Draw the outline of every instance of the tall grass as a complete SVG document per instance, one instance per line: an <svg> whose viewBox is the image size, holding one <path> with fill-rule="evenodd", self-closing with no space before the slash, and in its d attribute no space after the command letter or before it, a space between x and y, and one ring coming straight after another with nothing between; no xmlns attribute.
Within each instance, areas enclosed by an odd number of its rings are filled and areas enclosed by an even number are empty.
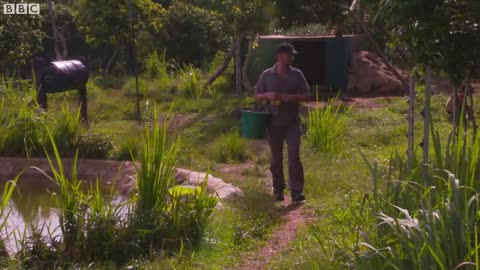
<svg viewBox="0 0 480 270"><path fill-rule="evenodd" d="M143 146L139 161L141 165L137 170L137 195L135 201L134 217L131 226L140 232L136 237L140 247L147 250L154 248L167 248L183 246L183 241L194 243L200 240L204 228L212 210L216 203L215 199L210 195L206 194L206 189L195 190L195 196L184 198L183 194L172 192L176 188L175 177L176 173L175 168L178 151L178 141L171 146L167 146L167 130L169 117L165 117L161 126L156 112L154 118L152 130L146 130L143 139Z"/></svg>
<svg viewBox="0 0 480 270"><path fill-rule="evenodd" d="M359 269L480 269L479 249L480 195L478 191L480 143L478 136L472 141L464 137L450 137L443 152L439 134L432 129L434 154L433 165L424 164L407 171L406 162L398 158L392 161L386 181L382 179L375 166L370 166L374 184L373 200L371 205L373 212L378 214L378 229L367 236L364 242L360 242L354 255ZM402 168L398 178L394 178L393 173L394 168Z"/></svg>
<svg viewBox="0 0 480 270"><path fill-rule="evenodd" d="M164 50L160 58L158 54L156 51L150 54L147 59L145 63L145 76L148 78L164 78L168 77L168 71L167 73L168 63L165 57L166 51Z"/></svg>
<svg viewBox="0 0 480 270"><path fill-rule="evenodd" d="M152 98L158 101L172 100L176 97L193 98L197 99L215 94L218 87L223 87L228 85L228 79L222 78L213 87L204 87L206 78L210 73L202 70L191 65L175 66L168 63L165 58L165 53L160 57L154 51L147 59L144 73L140 80L140 91L143 96L148 98ZM134 79L128 79L123 87L130 96L135 94L135 88Z"/></svg>
<svg viewBox="0 0 480 270"><path fill-rule="evenodd" d="M154 117L153 126L151 131L146 129L143 139L143 146L139 161L141 165L137 170L137 187L138 191L137 198L137 211L141 220L144 218L153 218L152 222L156 222L157 213L166 210L167 204L168 189L174 183L175 171L175 164L177 153L176 145L168 147L166 143L167 137L167 120L165 119L162 126L160 126L158 117Z"/></svg>
<svg viewBox="0 0 480 270"><path fill-rule="evenodd" d="M82 129L80 122L80 112L79 108L75 113L72 113L68 107L64 106L63 105L61 113L56 117L54 124L52 136L60 155L64 155L67 154L72 155L75 153L77 141Z"/></svg>
<svg viewBox="0 0 480 270"><path fill-rule="evenodd" d="M327 154L336 154L341 151L342 143L341 139L344 134L346 124L345 120L341 115L342 105L337 105L335 99L331 99L326 104L324 108L309 109L307 123L307 131L306 138L309 144L320 152Z"/></svg>
<svg viewBox="0 0 480 270"><path fill-rule="evenodd" d="M7 207L14 192L19 176L14 179L6 182L3 189L1 196L0 207L1 207L0 212L0 231L5 232L5 228L7 224L8 219L11 213L11 209ZM0 239L0 260L2 260L2 257L6 257L9 255L5 243L5 239Z"/></svg>
<svg viewBox="0 0 480 270"><path fill-rule="evenodd" d="M41 142L44 137L44 128L46 120L46 114L39 109L38 105L33 97L35 91L33 86L27 89L17 90L14 84L15 82L13 78L6 78L2 77L0 81L0 154L12 156L29 156L41 151Z"/></svg>
<svg viewBox="0 0 480 270"><path fill-rule="evenodd" d="M242 161L246 160L248 157L247 145L244 139L240 137L239 133L235 129L235 131L228 133L222 135L217 139L212 148L212 157L215 161L223 163Z"/></svg>

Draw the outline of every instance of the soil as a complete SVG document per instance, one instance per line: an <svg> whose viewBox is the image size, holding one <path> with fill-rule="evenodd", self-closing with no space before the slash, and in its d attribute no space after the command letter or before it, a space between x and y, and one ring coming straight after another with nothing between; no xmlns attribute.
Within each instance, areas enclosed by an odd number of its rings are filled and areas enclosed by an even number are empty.
<svg viewBox="0 0 480 270"><path fill-rule="evenodd" d="M235 267L235 269L243 269L247 270L258 269L266 269L266 268L274 257L286 251L295 239L300 228L308 222L309 218L305 212L303 203L292 203L288 197L287 199L278 209L282 216L282 224L274 230L266 242L264 246L260 247L259 249L253 250L247 253L240 264Z"/></svg>
<svg viewBox="0 0 480 270"><path fill-rule="evenodd" d="M299 229L308 222L312 218L307 213L306 209L303 203L292 203L290 196L285 196L285 201L280 204L276 210L280 213L282 220L281 224L275 228L264 245L256 249L250 251L246 253L239 264L234 265L231 269L243 269L247 270L266 269L274 257L286 251L291 246L292 242L296 239ZM271 189L271 183L272 181L270 172L264 168L259 168L254 162L250 160L240 164L218 164L219 173L227 174L231 177L235 177L240 179L247 174L253 174L264 177L265 185L263 186L267 189ZM250 146L260 150L269 152L264 149L269 147L266 141L256 141Z"/></svg>
<svg viewBox="0 0 480 270"><path fill-rule="evenodd" d="M367 98L353 97L349 98L346 97L336 100L336 105L347 105L355 108L361 110L366 110L379 109L385 107L388 103L382 101L387 101L392 97L373 97ZM309 109L313 109L324 108L327 104L327 102L323 101L317 102L307 102L302 104L303 113Z"/></svg>

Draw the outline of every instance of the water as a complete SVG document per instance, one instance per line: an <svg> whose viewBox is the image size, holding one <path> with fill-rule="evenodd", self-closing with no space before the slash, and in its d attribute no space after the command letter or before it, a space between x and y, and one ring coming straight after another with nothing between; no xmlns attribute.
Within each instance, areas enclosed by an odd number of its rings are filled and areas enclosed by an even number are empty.
<svg viewBox="0 0 480 270"><path fill-rule="evenodd" d="M6 222L4 227L0 234L4 241L9 254L14 254L19 250L22 239L31 235L31 228L36 228L37 231L47 238L53 237L61 237L58 208L60 208L58 195L58 188L57 184L45 178L35 178L33 179L28 177L18 180L14 193L12 197L7 205L4 217L0 217L0 222L4 222L6 217ZM128 196L117 193L112 194L112 185L104 182L101 187L104 195L104 199L111 203L116 204L124 202ZM84 183L82 186L86 193L93 183ZM0 180L0 185L4 187L6 180Z"/></svg>

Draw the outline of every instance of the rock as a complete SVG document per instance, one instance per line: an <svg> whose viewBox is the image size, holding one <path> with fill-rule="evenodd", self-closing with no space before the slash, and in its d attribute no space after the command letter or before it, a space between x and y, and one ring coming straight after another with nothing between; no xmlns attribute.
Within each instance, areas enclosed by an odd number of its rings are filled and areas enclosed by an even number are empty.
<svg viewBox="0 0 480 270"><path fill-rule="evenodd" d="M387 67L375 53L368 51L361 51L352 54L349 69L349 71L346 94L353 96L396 96L404 94L403 86L400 80L396 78L394 74L389 71Z"/></svg>
<svg viewBox="0 0 480 270"><path fill-rule="evenodd" d="M240 188L224 182L222 179L207 174L202 172L191 171L186 169L177 168L176 178L177 182L182 183L182 185L186 185L201 186L206 182L207 190L212 193L215 193L217 197L221 200L226 200L234 198L242 195Z"/></svg>

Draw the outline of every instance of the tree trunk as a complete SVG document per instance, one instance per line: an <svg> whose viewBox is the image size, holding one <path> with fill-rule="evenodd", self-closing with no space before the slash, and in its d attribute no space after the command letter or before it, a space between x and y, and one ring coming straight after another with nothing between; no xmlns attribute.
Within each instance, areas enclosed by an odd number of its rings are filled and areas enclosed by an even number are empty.
<svg viewBox="0 0 480 270"><path fill-rule="evenodd" d="M252 92L253 88L253 87L248 77L248 67L250 51L250 44L249 44L246 56L245 57L245 61L242 68L242 80L243 86L248 92Z"/></svg>
<svg viewBox="0 0 480 270"><path fill-rule="evenodd" d="M58 30L57 25L57 20L53 7L51 0L47 0L47 2L51 18L50 21L52 25L53 38L54 42L54 48L55 56L56 60L64 60L67 55L66 41L62 33Z"/></svg>
<svg viewBox="0 0 480 270"><path fill-rule="evenodd" d="M339 10L335 13L337 13L335 16L335 37L339 38L343 36L344 34L344 23L343 12L340 10ZM337 4L339 7L342 6L343 2L343 0L337 0Z"/></svg>
<svg viewBox="0 0 480 270"><path fill-rule="evenodd" d="M112 65L114 60L118 54L118 48L116 47L114 47L114 50L111 57L108 62L105 68L104 73L106 76L109 73L111 66Z"/></svg>
<svg viewBox="0 0 480 270"><path fill-rule="evenodd" d="M207 81L204 86L208 87L220 76L224 73L231 61L235 53L236 49L236 38L232 43L228 51L225 55L223 64L211 75Z"/></svg>
<svg viewBox="0 0 480 270"><path fill-rule="evenodd" d="M63 57L66 58L68 57L68 51L67 42L65 36L67 28L67 25L65 24L63 24L61 30L62 31L57 33L59 33L58 38L59 36L59 41L63 50L62 53Z"/></svg>
<svg viewBox="0 0 480 270"><path fill-rule="evenodd" d="M472 72L470 72L467 78L466 92L470 102L470 108L468 117L469 117L470 120L471 118L473 130L473 141L475 141L478 128L475 118L474 107L473 90L471 84L471 77Z"/></svg>
<svg viewBox="0 0 480 270"><path fill-rule="evenodd" d="M241 93L242 89L242 75L241 54L241 44L242 38L238 38L235 42L236 42L235 51L235 73L236 89L236 93L239 94Z"/></svg>

